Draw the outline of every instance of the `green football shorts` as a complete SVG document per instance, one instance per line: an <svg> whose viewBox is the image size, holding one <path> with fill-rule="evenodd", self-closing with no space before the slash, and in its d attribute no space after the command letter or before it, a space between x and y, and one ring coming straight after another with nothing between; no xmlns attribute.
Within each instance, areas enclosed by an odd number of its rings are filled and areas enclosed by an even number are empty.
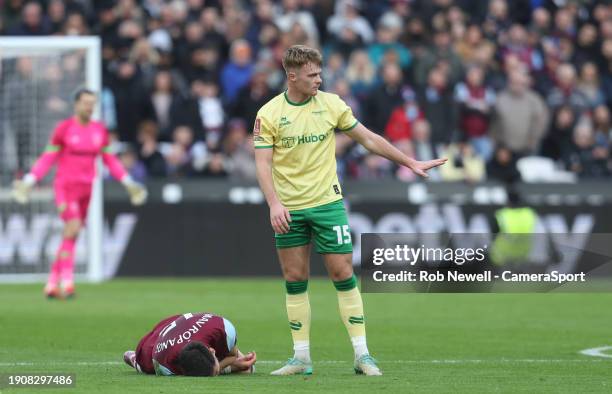
<svg viewBox="0 0 612 394"><path fill-rule="evenodd" d="M280 249L305 245L310 244L313 234L317 252L322 254L335 253L339 254L352 253L352 242L350 229L348 223L348 219L342 199L324 205L300 210L290 211L291 218L290 231L284 234L275 234L276 243L276 247Z"/></svg>

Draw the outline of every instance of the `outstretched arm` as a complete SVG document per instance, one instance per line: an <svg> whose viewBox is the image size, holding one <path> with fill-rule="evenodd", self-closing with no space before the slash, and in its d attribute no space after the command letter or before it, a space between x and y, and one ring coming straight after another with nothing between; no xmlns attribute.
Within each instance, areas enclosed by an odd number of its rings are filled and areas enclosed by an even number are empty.
<svg viewBox="0 0 612 394"><path fill-rule="evenodd" d="M57 159L61 150L61 146L51 144L46 147L44 152L40 155L35 163L32 168L30 172L35 178L36 183L37 182L44 178Z"/></svg>
<svg viewBox="0 0 612 394"><path fill-rule="evenodd" d="M108 141L103 148L101 153L103 162L108 169L113 177L124 185L130 197L131 203L134 205L141 205L146 202L148 195L146 188L142 185L134 181L116 156L110 152Z"/></svg>
<svg viewBox="0 0 612 394"><path fill-rule="evenodd" d="M53 145L53 141L39 157L33 166L30 172L25 175L22 179L18 179L13 182L13 186L11 194L14 200L21 204L26 204L29 200L29 196L32 189L37 182L44 178L57 159L61 149L61 145Z"/></svg>
<svg viewBox="0 0 612 394"><path fill-rule="evenodd" d="M418 161L411 158L402 153L383 137L374 133L360 123L356 127L351 130L344 132L350 137L357 142L365 147L369 151L375 154L379 155L400 165L407 167L417 174L423 177L428 177L427 170L441 165L445 163L448 159L436 159L428 161Z"/></svg>

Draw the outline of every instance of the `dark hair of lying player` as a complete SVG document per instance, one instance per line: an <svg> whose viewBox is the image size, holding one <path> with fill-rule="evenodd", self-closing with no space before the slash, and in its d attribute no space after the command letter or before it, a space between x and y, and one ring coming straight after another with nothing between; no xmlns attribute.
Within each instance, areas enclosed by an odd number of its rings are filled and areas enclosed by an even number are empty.
<svg viewBox="0 0 612 394"><path fill-rule="evenodd" d="M184 347L180 353L177 361L185 376L214 376L219 375L219 363L214 353L201 342L191 342Z"/></svg>

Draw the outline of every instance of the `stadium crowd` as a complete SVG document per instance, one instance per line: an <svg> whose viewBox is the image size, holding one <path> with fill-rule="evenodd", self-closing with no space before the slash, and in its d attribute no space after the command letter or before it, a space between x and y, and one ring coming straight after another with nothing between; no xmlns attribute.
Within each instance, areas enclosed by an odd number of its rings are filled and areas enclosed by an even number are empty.
<svg viewBox="0 0 612 394"><path fill-rule="evenodd" d="M485 179L516 180L520 176L516 163L521 158L536 155L549 158L557 168L575 173L580 178L599 178L611 175L612 103L612 4L608 1L568 0L276 0L96 0L1 0L0 32L4 35L34 36L49 35L99 35L102 40L103 73L102 118L116 138L122 160L136 180L157 177L225 177L255 179L255 170L250 133L258 108L284 89L284 76L280 60L288 45L303 44L319 48L324 53L323 88L342 97L366 126L386 137L401 150L420 160L449 156L449 163L429 175L435 180L478 182ZM366 151L342 134L337 135L338 172L342 178L394 178L411 181L414 174ZM42 78L79 72L79 65L64 60L60 69L45 72ZM5 85L3 94L12 98L29 93L28 83ZM21 58L15 69L15 76L27 80L33 69ZM57 109L69 102L67 97L42 102L43 108ZM15 112L3 115L10 121Z"/></svg>

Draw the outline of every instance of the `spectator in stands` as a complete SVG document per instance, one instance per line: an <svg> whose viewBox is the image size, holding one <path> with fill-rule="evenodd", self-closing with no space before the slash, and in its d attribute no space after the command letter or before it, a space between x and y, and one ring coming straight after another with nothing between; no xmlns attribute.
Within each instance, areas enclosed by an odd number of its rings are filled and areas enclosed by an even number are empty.
<svg viewBox="0 0 612 394"><path fill-rule="evenodd" d="M121 163L132 179L138 182L145 182L147 175L147 171L145 165L140 161L137 155L133 149L130 145L125 145L124 149L117 155Z"/></svg>
<svg viewBox="0 0 612 394"><path fill-rule="evenodd" d="M314 18L312 14L306 11L300 9L300 0L282 0L280 12L275 16L274 21L283 33L288 33L295 29L297 24L300 29L304 31L307 37L307 41L313 46L317 47L319 42L319 32Z"/></svg>
<svg viewBox="0 0 612 394"><path fill-rule="evenodd" d="M601 85L599 79L599 73L596 65L592 62L586 62L581 65L580 78L577 84L577 89L588 101L588 107L593 108L601 104L605 103L605 95L601 89Z"/></svg>
<svg viewBox="0 0 612 394"><path fill-rule="evenodd" d="M575 56L574 60L575 64L582 64L586 62L599 62L601 55L599 45L597 28L592 23L586 23L580 27L578 34L575 51Z"/></svg>
<svg viewBox="0 0 612 394"><path fill-rule="evenodd" d="M533 10L532 13L530 28L531 31L537 33L541 37L549 35L551 28L551 17L550 13L547 9L542 7L538 7Z"/></svg>
<svg viewBox="0 0 612 394"><path fill-rule="evenodd" d="M15 72L10 74L11 78L7 80L1 92L3 105L6 110L3 127L7 135L16 147L9 151L17 153L18 169L25 170L30 167L35 158L35 152L42 150L42 146L36 146L32 150L32 144L36 142L35 135L41 131L37 119L31 112L31 108L44 108L45 92L41 89L37 89L34 71L36 59L29 57L19 57L15 65ZM45 144L41 139L40 144Z"/></svg>
<svg viewBox="0 0 612 394"><path fill-rule="evenodd" d="M357 43L368 44L374 39L374 33L371 26L366 19L359 14L359 9L361 5L361 0L340 0L335 3L335 13L327 22L327 29L335 41L341 44L343 43L352 46Z"/></svg>
<svg viewBox="0 0 612 394"><path fill-rule="evenodd" d="M193 131L190 127L182 125L173 130L173 139L171 144L162 149L162 153L165 158L167 166L167 172L169 176L189 176L205 170L206 165L209 158L206 147L201 141L195 141Z"/></svg>
<svg viewBox="0 0 612 394"><path fill-rule="evenodd" d="M165 70L159 70L154 77L154 86L150 96L151 104L153 111L153 118L156 122L159 128L159 139L166 141L170 141L172 137L171 134L175 127L185 116L185 101L174 87L171 74Z"/></svg>
<svg viewBox="0 0 612 394"><path fill-rule="evenodd" d="M606 39L602 44L602 56L603 58L601 62L602 78L601 84L603 92L606 93L606 103L608 107L612 107L612 38L610 39Z"/></svg>
<svg viewBox="0 0 612 394"><path fill-rule="evenodd" d="M585 118L578 123L574 130L574 149L569 158L568 167L571 171L577 173L580 178L598 178L609 175L609 172L607 160L609 156L609 146L597 145L591 122Z"/></svg>
<svg viewBox="0 0 612 394"><path fill-rule="evenodd" d="M355 117L358 118L361 116L361 104L355 95L352 94L350 87L346 79L338 79L335 84L330 91L338 95L351 109Z"/></svg>
<svg viewBox="0 0 612 394"><path fill-rule="evenodd" d="M407 70L411 63L412 58L409 49L399 43L398 39L402 31L402 20L397 14L391 13L386 13L380 20L376 32L376 40L368 46L368 54L375 67L379 67L385 54L391 51L395 53L399 61L399 65L403 70Z"/></svg>
<svg viewBox="0 0 612 394"><path fill-rule="evenodd" d="M14 27L20 23L24 4L26 3L26 0L13 0L11 1L6 1L0 9L0 33L5 34L10 34Z"/></svg>
<svg viewBox="0 0 612 394"><path fill-rule="evenodd" d="M189 53L189 63L183 67L183 73L188 81L192 82L197 79L202 80L211 80L218 81L222 69L219 67L220 59L218 50L211 46L205 45L196 47L192 52Z"/></svg>
<svg viewBox="0 0 612 394"><path fill-rule="evenodd" d="M502 59L510 55L516 56L520 62L527 65L530 72L539 71L543 66L543 60L542 56L538 50L529 45L528 38L528 34L525 28L519 24L514 24L509 29L506 42L501 49L501 53Z"/></svg>
<svg viewBox="0 0 612 394"><path fill-rule="evenodd" d="M325 90L332 88L335 85L337 80L344 77L344 73L346 72L346 68L343 56L338 52L334 52L329 55L326 60L326 64L322 67L322 78Z"/></svg>
<svg viewBox="0 0 612 394"><path fill-rule="evenodd" d="M418 93L418 99L419 105L428 121L431 125L431 139L434 146L450 143L455 133L457 127L458 113L458 106L454 98L453 92L448 80L447 74L441 65L430 70L429 73L426 86Z"/></svg>
<svg viewBox="0 0 612 394"><path fill-rule="evenodd" d="M460 58L455 51L452 45L450 33L446 29L442 29L435 32L434 37L433 44L422 57L416 62L415 69L415 82L419 88L424 86L429 82L431 70L442 65L446 70L446 78L449 84L453 84L459 81L463 71L463 67Z"/></svg>
<svg viewBox="0 0 612 394"><path fill-rule="evenodd" d="M510 74L508 87L498 95L494 112L494 121L492 125L491 132L494 141L509 148L513 154L520 156L529 155L537 152L548 123L548 111L542 99L533 91L529 87L529 76L523 71L512 71Z"/></svg>
<svg viewBox="0 0 612 394"><path fill-rule="evenodd" d="M511 22L510 16L508 10L508 4L506 0L490 0L488 10L483 26L484 34L490 39L494 39L502 34L509 29Z"/></svg>
<svg viewBox="0 0 612 394"><path fill-rule="evenodd" d="M423 118L416 119L412 127L412 133L411 140L398 140L394 145L403 152L418 160L430 160L439 157L435 148L431 141L431 130L429 122ZM406 171L404 167L400 167L395 174L397 178L404 181L409 181L415 179L414 173L410 171ZM439 168L434 168L428 172L430 180L435 181L441 180Z"/></svg>
<svg viewBox="0 0 612 394"><path fill-rule="evenodd" d="M262 66L257 66L255 70L252 78L248 85L242 88L238 95L235 103L231 111L231 117L241 119L251 126L254 124L256 115L260 108L278 93L270 88L268 82L268 70Z"/></svg>
<svg viewBox="0 0 612 394"><path fill-rule="evenodd" d="M63 0L51 0L48 5L47 11L51 30L51 34L63 34L63 29L64 23L66 19L66 8Z"/></svg>
<svg viewBox="0 0 612 394"><path fill-rule="evenodd" d="M145 120L140 125L138 132L138 142L139 148L138 155L139 159L144 165L148 176L156 178L166 176L167 172L165 160L160 151L158 141L158 127L156 123L151 120Z"/></svg>
<svg viewBox="0 0 612 394"><path fill-rule="evenodd" d="M233 119L228 122L228 128L223 143L224 148L223 151L226 158L224 164L228 171L232 179L254 181L256 180L256 170L253 164L255 159L254 154L254 149L252 141L248 137L247 124L241 119Z"/></svg>
<svg viewBox="0 0 612 394"><path fill-rule="evenodd" d="M476 154L470 143L464 140L457 143L450 144L441 149L441 157L449 159L445 165L440 167L440 173L442 180L449 181L463 181L471 183L479 182L485 179L485 163L483 159Z"/></svg>
<svg viewBox="0 0 612 394"><path fill-rule="evenodd" d="M9 35L22 36L40 36L52 34L51 26L45 15L43 15L43 11L41 5L35 1L30 1L23 6L20 23L7 30Z"/></svg>
<svg viewBox="0 0 612 394"><path fill-rule="evenodd" d="M612 142L612 123L610 114L610 110L604 105L599 105L594 109L593 114L593 125L597 140L603 139L609 141L607 142Z"/></svg>
<svg viewBox="0 0 612 394"><path fill-rule="evenodd" d="M151 89L154 84L154 81L157 70L161 60L161 56L156 49L152 47L147 38L141 37L134 42L128 55L128 60L137 66L141 73L143 82L146 89Z"/></svg>
<svg viewBox="0 0 612 394"><path fill-rule="evenodd" d="M542 145L541 154L554 160L558 161L567 162L573 149L573 133L576 123L576 118L574 112L570 106L566 105L557 109L554 114L548 133L544 139Z"/></svg>
<svg viewBox="0 0 612 394"><path fill-rule="evenodd" d="M547 102L551 109L555 110L562 105L567 105L571 106L577 117L580 116L589 109L589 101L582 91L578 90L576 86L576 74L574 66L568 63L564 63L559 66L556 71L556 77L557 85L550 93L547 98Z"/></svg>
<svg viewBox="0 0 612 394"><path fill-rule="evenodd" d="M464 64L473 64L478 63L484 66L481 62L482 57L481 53L484 51L489 52L494 52L495 48L494 44L484 38L480 25L473 24L468 26L463 37L455 46L456 52Z"/></svg>
<svg viewBox="0 0 612 394"><path fill-rule="evenodd" d="M265 48L265 44L261 46L260 38L265 28L270 25L275 26L274 21L276 14L272 0L262 0L255 3L245 38L249 41L253 50L257 52Z"/></svg>
<svg viewBox="0 0 612 394"><path fill-rule="evenodd" d="M259 0L255 2L210 0L96 0L7 0L0 8L0 32L4 34L35 35L98 35L102 38L103 117L123 142L141 143L136 131L142 122L149 119L159 123L163 140L172 140L169 133L180 125L188 125L195 141L206 140L211 149L203 169L185 172L221 176L231 173L231 159L225 158L221 141L227 118L243 118L250 129L256 108L284 87L284 72L279 62L286 47L300 42L319 47L328 54L324 69L327 88L342 95L355 112L362 110L364 123L401 145L402 150L420 155L414 128L425 124L415 113L408 83L418 92L418 107L431 124L430 139L437 144L470 137L477 154L486 158L492 154L475 135L490 135L517 156L540 153L567 163L574 146L573 130L578 119L591 115L597 153L609 139L609 111L612 106L612 12L606 2L477 0L387 1L342 0ZM0 130L5 155L17 151L20 163L27 162L28 135L32 120L15 109L23 99L38 102L47 124L67 99L56 92L59 86L82 83L84 66L80 56L66 55L57 69L31 73L31 80L23 81L24 61L4 62L0 90L5 103L0 109L5 128ZM354 144L337 138L338 172L347 176L393 176L409 180L387 163L366 157ZM168 109L168 92L153 87L159 72L171 75L171 103ZM486 98L497 94L494 110L480 108L478 96L484 88ZM533 77L535 94L525 83L519 89L516 74ZM446 105L444 100L454 91L457 100ZM548 109L555 117L550 127L546 126ZM3 163L16 161L18 156L3 159ZM538 143L547 129L545 144ZM460 117L452 118L458 104ZM493 117L492 125L485 127L488 117ZM352 92L345 93L347 80ZM74 87L59 89L69 93ZM483 72L472 72L473 65ZM238 141L240 132L231 137Z"/></svg>
<svg viewBox="0 0 612 394"><path fill-rule="evenodd" d="M89 35L89 28L85 19L84 15L78 12L72 12L68 14L68 15L64 23L63 28L63 33L68 36L82 36Z"/></svg>
<svg viewBox="0 0 612 394"><path fill-rule="evenodd" d="M346 71L346 77L350 85L352 93L356 95L363 102L374 85L376 80L376 69L366 51L362 50L356 50L351 54Z"/></svg>
<svg viewBox="0 0 612 394"><path fill-rule="evenodd" d="M136 140L136 133L138 126L143 120L153 118L153 113L140 71L134 64L126 60L122 60L115 65L114 81L110 84L115 98L117 113L117 130L120 141L134 143Z"/></svg>
<svg viewBox="0 0 612 394"><path fill-rule="evenodd" d="M495 94L492 89L484 85L484 72L482 68L478 66L473 66L468 69L465 82L457 84L455 91L455 97L459 105L459 128L462 133L462 137L471 143L476 153L486 161L489 161L493 153L493 146L489 135L490 117L495 104Z"/></svg>
<svg viewBox="0 0 612 394"><path fill-rule="evenodd" d="M254 65L252 61L252 56L250 44L245 40L241 39L233 43L231 49L231 59L223 68L221 72L221 85L225 102L232 105L241 89L248 84L254 71Z"/></svg>
<svg viewBox="0 0 612 394"><path fill-rule="evenodd" d="M402 90L403 104L395 108L391 114L385 128L385 136L389 141L393 143L404 140L410 140L412 137L412 130L416 121L425 117L419 106L416 98L416 94L411 88L407 87Z"/></svg>
<svg viewBox="0 0 612 394"><path fill-rule="evenodd" d="M196 101L196 111L199 117L199 121L204 133L206 143L209 149L217 149L219 146L225 118L225 112L219 94L219 89L215 82L210 80L203 81L199 80L195 80L192 84L192 93Z"/></svg>
<svg viewBox="0 0 612 394"><path fill-rule="evenodd" d="M559 38L563 38L574 39L577 33L574 13L567 8L558 8L554 16L554 26L552 36Z"/></svg>
<svg viewBox="0 0 612 394"><path fill-rule="evenodd" d="M46 66L42 76L44 81L42 85L47 96L44 107L41 112L45 123L49 125L54 125L64 118L67 111L70 111L71 106L70 93L66 91L66 82L62 77L63 71L59 62L52 62ZM77 83L75 81L75 88Z"/></svg>
<svg viewBox="0 0 612 394"><path fill-rule="evenodd" d="M490 180L495 180L507 184L511 184L520 180L520 174L516 166L516 159L512 151L503 145L500 145L496 147L492 160L487 165L487 178Z"/></svg>
<svg viewBox="0 0 612 394"><path fill-rule="evenodd" d="M203 45L204 35L204 27L197 21L192 20L185 25L183 35L177 40L175 52L176 54L176 62L185 70L189 69L192 53Z"/></svg>
<svg viewBox="0 0 612 394"><path fill-rule="evenodd" d="M394 108L402 101L402 90L404 89L403 74L398 64L393 63L383 64L382 71L382 84L372 91L369 96L366 107L366 117L368 126L375 132L379 133L383 133L386 125Z"/></svg>

